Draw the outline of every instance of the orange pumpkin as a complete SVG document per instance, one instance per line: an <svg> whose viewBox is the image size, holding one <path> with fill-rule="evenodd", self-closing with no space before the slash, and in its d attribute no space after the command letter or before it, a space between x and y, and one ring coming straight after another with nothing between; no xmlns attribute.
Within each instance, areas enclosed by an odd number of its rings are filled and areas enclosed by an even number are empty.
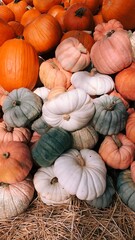
<svg viewBox="0 0 135 240"><path fill-rule="evenodd" d="M131 164L130 169L131 173L131 177L134 183L135 183L135 162L134 160Z"/></svg>
<svg viewBox="0 0 135 240"><path fill-rule="evenodd" d="M23 26L25 26L34 20L41 14L40 11L33 7L34 8L31 7L26 8L28 9L22 16L20 22Z"/></svg>
<svg viewBox="0 0 135 240"><path fill-rule="evenodd" d="M98 11L100 4L100 0L69 0L70 6L76 3L81 3L86 4L89 8L91 10L92 14L96 14Z"/></svg>
<svg viewBox="0 0 135 240"><path fill-rule="evenodd" d="M111 19L115 19L121 22L124 28L125 29L129 30L130 29L134 29L135 27L135 1L133 0L128 0L128 3L127 1L119 0L113 0L109 1L107 0L103 0L102 7L102 13L103 19L107 22Z"/></svg>
<svg viewBox="0 0 135 240"><path fill-rule="evenodd" d="M135 156L135 147L133 143L122 133L118 133L120 134L110 136L106 136L102 142L99 148L99 151L98 151L104 162L109 166L115 169L127 169L133 161Z"/></svg>
<svg viewBox="0 0 135 240"><path fill-rule="evenodd" d="M134 144L135 142L135 111L133 112L129 115L129 116L127 120L126 127L126 135Z"/></svg>
<svg viewBox="0 0 135 240"><path fill-rule="evenodd" d="M1 19L7 22L14 20L15 20L15 16L12 10L10 9L5 5L0 5L0 19Z"/></svg>
<svg viewBox="0 0 135 240"><path fill-rule="evenodd" d="M30 43L36 50L39 53L45 53L50 51L56 47L59 43L62 36L62 30L58 22L54 17L49 14L40 14L36 19L26 26L25 26L23 34L26 41Z"/></svg>
<svg viewBox="0 0 135 240"><path fill-rule="evenodd" d="M25 11L26 13L27 9L27 5L28 5L25 1L21 0L15 0L13 1L8 4L7 3L7 7L11 9L15 16L15 20L20 22L21 18Z"/></svg>
<svg viewBox="0 0 135 240"><path fill-rule="evenodd" d="M0 46L6 41L15 37L16 36L14 31L12 27L8 25L8 23L1 19L0 20Z"/></svg>
<svg viewBox="0 0 135 240"><path fill-rule="evenodd" d="M25 179L29 173L32 167L33 163L31 153L29 147L24 143L15 141L12 141L3 143L0 144L0 182L9 183L11 184L14 183L21 181Z"/></svg>
<svg viewBox="0 0 135 240"><path fill-rule="evenodd" d="M132 62L132 63L129 67L122 70L118 73L116 74L115 79L115 83L116 89L125 99L135 101L135 62Z"/></svg>
<svg viewBox="0 0 135 240"><path fill-rule="evenodd" d="M36 84L38 78L39 64L38 56L36 50L26 41L22 39L18 39L14 38L14 39L7 40L1 47L0 50L0 54L2 61L0 61L0 77L1 86L6 90L10 92L14 89L17 89L21 87L25 87L30 89L32 90Z"/></svg>
<svg viewBox="0 0 135 240"><path fill-rule="evenodd" d="M21 36L23 33L24 27L20 22L13 20L15 21L9 21L8 24L12 27L14 31L16 36Z"/></svg>
<svg viewBox="0 0 135 240"><path fill-rule="evenodd" d="M13 1L14 0L3 0L3 3L7 5L9 3Z"/></svg>
<svg viewBox="0 0 135 240"><path fill-rule="evenodd" d="M36 9L37 9L42 13L47 13L47 12L52 6L56 5L61 4L61 0L33 0L33 4Z"/></svg>

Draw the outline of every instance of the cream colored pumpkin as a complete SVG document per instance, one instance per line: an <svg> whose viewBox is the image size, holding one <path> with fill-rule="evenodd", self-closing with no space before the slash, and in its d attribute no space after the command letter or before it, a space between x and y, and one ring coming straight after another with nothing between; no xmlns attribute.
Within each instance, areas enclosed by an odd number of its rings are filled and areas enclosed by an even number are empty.
<svg viewBox="0 0 135 240"><path fill-rule="evenodd" d="M92 200L103 194L105 190L106 186L106 167L102 159L98 153L96 151L88 149L83 149L79 151L75 149L70 149L70 150L61 155L59 158L57 158L54 164L54 172L55 176L59 179L59 183L64 187L64 189L72 195L76 195L80 200Z"/></svg>
<svg viewBox="0 0 135 240"><path fill-rule="evenodd" d="M39 87L34 90L34 93L38 95L43 101L43 103L46 99L47 100L48 95L50 91L51 90L47 88L43 86L44 87Z"/></svg>
<svg viewBox="0 0 135 240"><path fill-rule="evenodd" d="M85 71L79 71L75 73L72 74L71 81L72 85L76 88L80 88L86 91L86 93L87 93L92 96L99 95L101 95L109 92L113 90L114 88L114 82L111 76L99 73L94 69L92 69L91 72Z"/></svg>
<svg viewBox="0 0 135 240"><path fill-rule="evenodd" d="M44 102L42 109L42 116L45 122L49 124L50 126L55 127L61 127L66 130L69 131L74 131L83 127L90 121L94 114L95 110L95 104L94 106L93 101L91 98L84 90L80 89L74 89L69 91L68 91L56 96L56 97Z"/></svg>
<svg viewBox="0 0 135 240"><path fill-rule="evenodd" d="M59 43L60 44L56 47L55 54L56 59L60 62L61 66L66 70L72 72L77 72L77 71L85 69L90 63L90 54L88 50L84 47L82 43L79 42L79 40L73 37L70 37L66 39Z"/></svg>
<svg viewBox="0 0 135 240"><path fill-rule="evenodd" d="M38 194L42 201L48 205L55 205L60 204L69 203L71 199L71 195L63 188L59 182L58 177L57 179L54 173L54 167L52 164L52 166L44 168L43 167L39 168L35 174L34 173L34 178L33 180L35 188Z"/></svg>

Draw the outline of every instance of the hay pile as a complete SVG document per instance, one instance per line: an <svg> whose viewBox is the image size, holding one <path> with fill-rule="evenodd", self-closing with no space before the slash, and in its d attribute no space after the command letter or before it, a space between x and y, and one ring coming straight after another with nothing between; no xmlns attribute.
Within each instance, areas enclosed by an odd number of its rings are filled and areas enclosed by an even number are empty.
<svg viewBox="0 0 135 240"><path fill-rule="evenodd" d="M70 205L56 206L48 206L41 202L39 198L35 197L26 212L14 218L7 220L0 221L0 240L116 240L114 239L123 240L131 240L135 239L135 213L130 210L129 208L124 205L116 194L113 202L111 206L104 210L99 210L89 206L83 201L73 198Z"/></svg>

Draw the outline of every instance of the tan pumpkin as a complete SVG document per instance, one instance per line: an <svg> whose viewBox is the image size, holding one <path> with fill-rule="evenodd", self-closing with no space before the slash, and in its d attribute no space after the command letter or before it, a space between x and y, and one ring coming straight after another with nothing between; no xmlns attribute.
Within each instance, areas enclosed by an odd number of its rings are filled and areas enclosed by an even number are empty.
<svg viewBox="0 0 135 240"><path fill-rule="evenodd" d="M51 58L49 59L48 59L42 63L41 64L39 70L39 76L41 81L46 88L51 89L56 86L61 86L67 88L71 85L71 83L70 81L72 73L69 72L64 69L56 58Z"/></svg>
<svg viewBox="0 0 135 240"><path fill-rule="evenodd" d="M66 92L67 89L65 87L59 86L55 86L57 87L52 88L49 93L47 99L49 100L65 92Z"/></svg>
<svg viewBox="0 0 135 240"><path fill-rule="evenodd" d="M128 118L127 121L125 129L126 129L126 135L134 144L135 142L135 111L131 113Z"/></svg>
<svg viewBox="0 0 135 240"><path fill-rule="evenodd" d="M79 40L73 37L70 37L66 39L59 43L60 44L56 47L55 54L56 59L60 62L61 66L66 70L71 72L75 72L81 70L82 70L87 67L90 63L90 54L87 49L83 46L83 44L79 42Z"/></svg>
<svg viewBox="0 0 135 240"><path fill-rule="evenodd" d="M0 87L0 106L2 106L4 101L7 96L9 92L5 90L1 85Z"/></svg>
<svg viewBox="0 0 135 240"><path fill-rule="evenodd" d="M100 146L98 151L100 155L106 164L111 167L115 169L126 169L130 166L134 159L135 155L135 147L131 140L130 140L122 133L118 133L120 134L109 136L105 136L105 137Z"/></svg>

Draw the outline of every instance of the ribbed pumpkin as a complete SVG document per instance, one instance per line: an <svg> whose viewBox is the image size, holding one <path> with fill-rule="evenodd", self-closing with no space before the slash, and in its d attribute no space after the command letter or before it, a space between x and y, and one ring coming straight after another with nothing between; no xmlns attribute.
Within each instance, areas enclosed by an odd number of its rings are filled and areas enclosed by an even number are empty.
<svg viewBox="0 0 135 240"><path fill-rule="evenodd" d="M16 36L14 31L12 27L8 25L8 23L1 19L0 20L0 46L4 44L3 43L10 39L16 38L14 37ZM2 60L2 57L1 58Z"/></svg>
<svg viewBox="0 0 135 240"><path fill-rule="evenodd" d="M21 18L20 22L24 27L28 24L34 20L41 14L40 11L33 7L28 6L27 9L26 13L25 11Z"/></svg>
<svg viewBox="0 0 135 240"><path fill-rule="evenodd" d="M15 16L12 10L10 9L5 5L0 5L0 19L1 19L7 22L15 20Z"/></svg>
<svg viewBox="0 0 135 240"><path fill-rule="evenodd" d="M15 16L15 20L20 22L21 20L21 18L24 13L25 12L27 11L27 7L28 5L26 1L20 0L13 0L13 1L7 4L7 6L10 10L11 9Z"/></svg>
<svg viewBox="0 0 135 240"><path fill-rule="evenodd" d="M91 11L93 15L98 11L100 4L100 0L68 0L69 4L69 6L70 6L76 3L82 3L87 5ZM65 0L65 1L63 0L65 2L67 1Z"/></svg>
<svg viewBox="0 0 135 240"><path fill-rule="evenodd" d="M42 116L40 117L39 118L34 120L35 121L31 124L31 128L34 132L35 131L39 134L41 135L47 132L48 132L48 130L52 127L46 123L43 119Z"/></svg>
<svg viewBox="0 0 135 240"><path fill-rule="evenodd" d="M126 135L134 144L135 142L135 112L134 112L129 115L127 121L126 126L125 130L126 128Z"/></svg>
<svg viewBox="0 0 135 240"><path fill-rule="evenodd" d="M42 13L47 13L48 10L53 6L61 3L61 0L33 0L33 4L36 9L37 9Z"/></svg>
<svg viewBox="0 0 135 240"><path fill-rule="evenodd" d="M43 167L47 167L51 166L54 162L62 153L72 147L72 137L70 133L61 128L57 127L55 128L51 128L47 133L43 134L40 138L35 144L32 149L32 156L34 160L39 166Z"/></svg>
<svg viewBox="0 0 135 240"><path fill-rule="evenodd" d="M13 21L9 21L8 23L13 29L15 33L16 37L18 37L22 35L23 34L24 26L19 22L15 20Z"/></svg>
<svg viewBox="0 0 135 240"><path fill-rule="evenodd" d="M17 39L15 38L13 39L8 40L1 46L0 51L1 60L0 63L0 82L2 87L9 92L15 89L17 89L21 87L25 87L29 89L33 89L35 86L38 78L39 64L38 56L36 51L26 40L22 39Z"/></svg>

